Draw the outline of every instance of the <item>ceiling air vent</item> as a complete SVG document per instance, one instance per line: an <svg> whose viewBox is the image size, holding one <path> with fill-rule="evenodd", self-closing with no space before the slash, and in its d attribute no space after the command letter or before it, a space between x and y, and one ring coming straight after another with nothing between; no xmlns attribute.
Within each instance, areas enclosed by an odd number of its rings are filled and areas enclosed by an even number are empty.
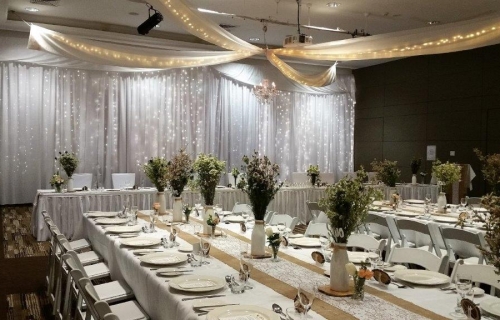
<svg viewBox="0 0 500 320"><path fill-rule="evenodd" d="M30 3L40 5L57 6L59 5L60 1L61 0L30 0Z"/></svg>

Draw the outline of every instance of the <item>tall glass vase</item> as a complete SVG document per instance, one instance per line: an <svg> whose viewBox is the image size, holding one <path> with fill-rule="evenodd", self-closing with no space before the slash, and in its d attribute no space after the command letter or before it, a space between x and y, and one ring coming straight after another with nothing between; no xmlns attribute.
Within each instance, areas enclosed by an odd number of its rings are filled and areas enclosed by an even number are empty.
<svg viewBox="0 0 500 320"><path fill-rule="evenodd" d="M349 290L349 276L345 266L349 261L346 248L346 243L334 243L333 246L333 251L330 264L330 288L334 291L345 292Z"/></svg>
<svg viewBox="0 0 500 320"><path fill-rule="evenodd" d="M352 296L350 297L354 300L358 300L360 301L364 300L364 291L365 279L363 278L354 277L354 292Z"/></svg>

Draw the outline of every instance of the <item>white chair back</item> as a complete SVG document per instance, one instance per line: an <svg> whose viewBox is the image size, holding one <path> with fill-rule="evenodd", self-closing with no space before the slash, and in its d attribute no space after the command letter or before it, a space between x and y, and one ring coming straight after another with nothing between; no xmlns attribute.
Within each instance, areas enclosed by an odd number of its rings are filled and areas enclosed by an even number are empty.
<svg viewBox="0 0 500 320"><path fill-rule="evenodd" d="M230 184L234 187L236 188L238 183L241 181L242 177L242 173L239 174L236 179L236 184L235 182L234 175L233 177L232 173L227 173L227 178L228 184Z"/></svg>
<svg viewBox="0 0 500 320"><path fill-rule="evenodd" d="M92 178L93 178L91 173L84 173L80 174L73 174L72 179L73 177L73 184L74 188L82 188L85 186L89 189L93 188L92 187Z"/></svg>
<svg viewBox="0 0 500 320"><path fill-rule="evenodd" d="M355 233L348 237L347 247L353 247L360 248L364 250L372 250L379 249L381 253L383 251L385 246L386 246L386 239L378 240L372 236L363 234L355 234Z"/></svg>
<svg viewBox="0 0 500 320"><path fill-rule="evenodd" d="M95 319L100 319L95 307L95 303L100 300L98 295L94 288L90 279L84 276L80 270L72 270L70 273L79 291L82 295L84 299L88 309L87 310L86 319L90 319L90 315Z"/></svg>
<svg viewBox="0 0 500 320"><path fill-rule="evenodd" d="M478 263L483 264L483 255L478 247L486 248L487 246L486 242L482 233L450 227L445 227L441 226L440 229L449 256L453 258L455 254L461 259L465 259L473 257L478 258ZM453 262L455 260L450 258Z"/></svg>
<svg viewBox="0 0 500 320"><path fill-rule="evenodd" d="M247 213L251 214L252 213L252 209L250 205L246 204L244 204L236 203L233 207L232 211L233 215L240 215L243 213Z"/></svg>
<svg viewBox="0 0 500 320"><path fill-rule="evenodd" d="M112 319L119 319L115 314L114 317L116 318L112 318L112 311L108 303L104 301L97 301L95 304L95 308L99 317L99 320Z"/></svg>
<svg viewBox="0 0 500 320"><path fill-rule="evenodd" d="M284 214L274 214L270 222L270 225L276 225L279 223L285 223L286 227L290 228L293 231L295 227L298 222L298 218L297 217L293 217L293 219L290 215Z"/></svg>
<svg viewBox="0 0 500 320"><path fill-rule="evenodd" d="M267 211L264 217L264 220L265 224L269 224L272 219L273 215L274 217L275 212L271 211Z"/></svg>
<svg viewBox="0 0 500 320"><path fill-rule="evenodd" d="M336 183L335 182L335 174L333 173L320 173L320 178L322 183L327 183L328 185Z"/></svg>
<svg viewBox="0 0 500 320"><path fill-rule="evenodd" d="M293 172L292 175L292 183L297 184L310 184L310 180L306 173L304 172Z"/></svg>
<svg viewBox="0 0 500 320"><path fill-rule="evenodd" d="M424 247L430 252L436 251L437 256L441 256L442 252L437 245L437 241L433 241L432 239L442 235L436 235L431 232L427 223L406 219L397 219L396 222L399 232L401 236L401 247L410 247L410 244L414 244L415 247L420 248Z"/></svg>
<svg viewBox="0 0 500 320"><path fill-rule="evenodd" d="M495 289L500 289L500 275L497 275L495 271L496 269L493 265L473 264L465 264L463 259L459 259L455 264L452 273L451 278L452 282L456 282L456 275L458 274L470 276L473 282L477 284L482 283L491 286L490 294L495 296Z"/></svg>
<svg viewBox="0 0 500 320"><path fill-rule="evenodd" d="M132 188L135 184L135 173L114 173L113 172L112 177L113 188L117 189Z"/></svg>
<svg viewBox="0 0 500 320"><path fill-rule="evenodd" d="M311 223L313 222L309 223L304 234L306 237L315 236L323 236L328 238L329 234L328 229L328 227L326 223Z"/></svg>
<svg viewBox="0 0 500 320"><path fill-rule="evenodd" d="M430 271L441 272L439 273L447 274L448 270L448 255L444 255L441 257L439 257L430 252L423 250L412 248L400 247L399 245L395 245L391 250L388 261L390 263L409 263L418 265Z"/></svg>

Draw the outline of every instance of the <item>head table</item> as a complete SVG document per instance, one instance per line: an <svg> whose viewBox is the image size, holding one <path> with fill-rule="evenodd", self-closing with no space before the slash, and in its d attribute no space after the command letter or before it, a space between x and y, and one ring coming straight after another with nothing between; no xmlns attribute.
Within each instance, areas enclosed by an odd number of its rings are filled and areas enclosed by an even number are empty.
<svg viewBox="0 0 500 320"><path fill-rule="evenodd" d="M119 211L128 203L136 206L140 209L150 209L155 201L157 191L153 188L143 188L139 190L116 190L110 189L99 191L95 190L89 191L79 191L68 193L56 193L52 190L38 190L35 198L31 225L33 234L39 242L49 239L50 233L43 220L42 211L46 211L68 239L79 239L83 237L82 219L84 212L97 210L110 211ZM287 214L293 217L298 217L300 222L304 223L311 220L311 216L307 208L306 201L317 201L324 196L326 187L302 187L282 187L275 196L274 200L269 205L268 210L274 211L280 214ZM436 185L423 185L399 184L395 187L404 199L424 199L426 194L431 194L434 203L437 199L438 189ZM247 195L240 190L223 187L216 189L215 202L221 205L226 210L231 210L236 203L249 203ZM203 202L200 193L187 190L182 193L183 202L192 205ZM170 192L166 191L166 206L170 208L174 202ZM391 188L384 186L376 186L383 189L387 200L390 196Z"/></svg>
<svg viewBox="0 0 500 320"><path fill-rule="evenodd" d="M357 302L347 297L341 298L328 296L320 293L313 304L312 319L400 319L450 319L457 300L456 293L441 290L435 286L428 287L415 285L413 289L381 285L374 281L368 281L364 302ZM169 288L168 278L159 277L154 270L150 270L151 266L143 265L130 249L121 245L119 236L106 233L105 226L97 225L94 219L83 217L83 228L94 249L103 255L110 268L112 278L125 280L132 288L138 301L152 319L204 319L206 316L198 316L193 309L193 301L184 301L181 299L192 295ZM226 295L220 299L225 303L235 303L261 306L270 310L272 303L277 303L285 309L293 306L292 298L296 295L298 285L302 286L311 293L314 284L326 284L330 281L324 274L324 270L329 270L329 264L320 265L312 260L311 253L316 249L309 248L295 249L290 247L279 251L280 262L273 262L269 259L256 259L248 260L252 265L250 284L255 288L240 294L233 294L226 288L214 293ZM221 223L217 228L223 230L223 236L211 239L210 264L202 267L191 268L196 275L210 275L220 277L233 273L239 268L241 245L250 242L251 230L240 232L239 224ZM177 238L180 245L199 243L199 239L194 233L194 227L199 221L192 216L191 223L179 225L180 231ZM140 235L150 237L163 237L169 234L171 228L160 222L155 233ZM475 302L481 302L490 296L475 297ZM168 252L178 252L176 247L163 249ZM139 224L149 224L145 220L139 219Z"/></svg>

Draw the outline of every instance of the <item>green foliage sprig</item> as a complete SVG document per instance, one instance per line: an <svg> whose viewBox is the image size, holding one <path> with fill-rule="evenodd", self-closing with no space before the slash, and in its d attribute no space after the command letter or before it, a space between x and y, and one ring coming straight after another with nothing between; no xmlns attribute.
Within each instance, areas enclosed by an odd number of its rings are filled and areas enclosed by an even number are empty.
<svg viewBox="0 0 500 320"><path fill-rule="evenodd" d="M183 148L167 164L166 180L172 189L173 195L176 197L180 197L185 187L191 178L193 173L193 169L192 167L193 163L189 156Z"/></svg>
<svg viewBox="0 0 500 320"><path fill-rule="evenodd" d="M372 168L376 173L377 179L381 181L385 184L390 187L395 187L396 182L400 175L400 171L397 166L397 161L390 161L386 159L382 161L378 161L374 159L371 164Z"/></svg>
<svg viewBox="0 0 500 320"><path fill-rule="evenodd" d="M259 157L258 153L255 151L251 158L244 156L242 160L246 166L246 179L244 183L239 183L238 188L244 191L248 195L256 220L263 220L268 205L282 186L283 182L278 182L277 178L279 175L279 165L271 163L271 162L267 156Z"/></svg>
<svg viewBox="0 0 500 320"><path fill-rule="evenodd" d="M382 199L381 191L369 186L364 187L362 179L364 169L359 170L356 178L345 177L335 184L327 187L324 198L319 201L319 205L326 209L326 213L330 221L330 234L336 243L346 243L350 235L363 223L366 218L370 204L376 199Z"/></svg>
<svg viewBox="0 0 500 320"><path fill-rule="evenodd" d="M56 157L55 159L58 160L61 165L69 178L71 178L79 164L79 160L76 155L75 153L69 153L67 150L63 153L59 152L59 158Z"/></svg>
<svg viewBox="0 0 500 320"><path fill-rule="evenodd" d="M478 157L482 164L482 170L483 176L485 180L490 186L495 195L500 196L500 154L483 155L481 151L477 147L474 151Z"/></svg>
<svg viewBox="0 0 500 320"><path fill-rule="evenodd" d="M442 164L440 160L436 160L433 164L432 171L433 174L440 183L440 184L444 186L448 186L456 182L460 181L461 175L461 167L454 163L447 162Z"/></svg>
<svg viewBox="0 0 500 320"><path fill-rule="evenodd" d="M225 162L220 160L214 156L210 154L206 154L202 153L198 157L194 163L193 166L194 171L199 175L195 181L197 188L199 188L201 193L204 198L206 205L214 205L215 190L218 183L220 179L221 175L225 170Z"/></svg>
<svg viewBox="0 0 500 320"><path fill-rule="evenodd" d="M50 185L53 187L57 187L58 188L62 186L65 182L65 181L60 175L58 171L57 173L52 176L50 181Z"/></svg>
<svg viewBox="0 0 500 320"><path fill-rule="evenodd" d="M486 233L484 237L488 247L481 247L480 249L487 260L489 265L490 264L494 265L496 269L496 273L500 275L500 197L490 193L482 198L481 205L489 211L489 217L476 214L475 220L485 223Z"/></svg>
<svg viewBox="0 0 500 320"><path fill-rule="evenodd" d="M154 157L156 158L151 158L148 162L143 165L143 169L146 175L157 189L159 192L163 192L168 185L167 175L168 171L168 168L166 159L162 157Z"/></svg>

